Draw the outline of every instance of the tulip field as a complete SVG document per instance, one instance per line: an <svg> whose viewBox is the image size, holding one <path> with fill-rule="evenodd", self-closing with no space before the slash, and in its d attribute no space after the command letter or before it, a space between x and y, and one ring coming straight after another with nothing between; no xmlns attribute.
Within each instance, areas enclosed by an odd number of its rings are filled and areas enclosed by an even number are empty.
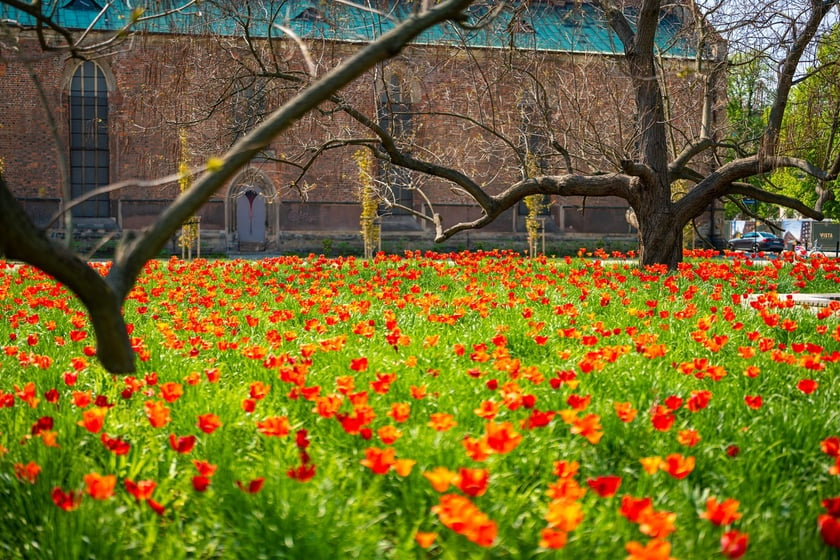
<svg viewBox="0 0 840 560"><path fill-rule="evenodd" d="M109 375L95 359L95 341L83 308L68 290L31 266L0 260L0 559L513 559L840 559L840 301L818 307L797 304L784 294L840 292L840 260L783 258L755 263L746 255L689 254L678 270L640 266L614 255L582 250L577 258L529 258L507 251L378 255L372 259L286 256L259 260L158 260L149 262L123 308L138 362L135 375ZM105 274L109 263L91 264Z"/></svg>

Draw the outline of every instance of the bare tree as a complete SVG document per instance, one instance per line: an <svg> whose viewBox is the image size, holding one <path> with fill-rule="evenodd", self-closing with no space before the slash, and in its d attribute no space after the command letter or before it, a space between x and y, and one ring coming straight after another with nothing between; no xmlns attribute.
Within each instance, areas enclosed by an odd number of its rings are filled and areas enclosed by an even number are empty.
<svg viewBox="0 0 840 560"><path fill-rule="evenodd" d="M632 97L633 123L630 129L611 134L622 121L616 118L611 127L602 120L611 113L590 109L586 119L578 120L574 128L563 127L563 119L545 119L544 145L553 149L561 165L557 174L532 175L523 170L524 177L495 194L489 193L483 182L452 167L419 158L400 149L383 131L377 131L382 140L376 156L398 165L449 180L481 206L482 214L478 219L444 227L440 216L433 213L424 217L436 223L438 240L444 240L459 232L485 226L523 198L534 194L594 197L614 196L628 201L639 229L641 263L675 266L682 260L683 228L719 196L740 196L792 208L809 217L822 220L822 214L796 199L749 184L744 180L786 167L796 168L825 182L837 177L832 164L829 172L804 159L789 156L780 150L779 133L792 85L796 79L808 79L799 75L804 56L812 51L827 16L838 2L830 1L748 3L754 18L745 17L748 8L742 5L731 22L720 15L727 2L702 5L690 1L681 15L684 22L695 24L688 29L697 55L693 68L684 68L668 77L669 66L660 59L656 42L663 10L674 8L658 0L642 0L636 10L627 10L613 0L601 0L597 2L607 22L619 38L624 53L619 67L626 79L624 92L612 89L616 108ZM757 41L764 38L764 54L777 59L778 69L774 101L757 148L725 163L718 155L727 138L713 127L711 118L725 68L723 44L708 21L716 16L725 27L736 20L739 26L732 38ZM699 111L696 128L681 126L669 86L695 81L699 103L687 108ZM574 89L569 82L552 85L537 74L532 81L536 98ZM575 160L600 167L597 172L579 173L571 162ZM592 78L586 71L573 75L572 80ZM767 32L780 34L768 42ZM566 106L582 99L576 94ZM748 34L744 21L755 34ZM541 104L546 111L552 104Z"/></svg>
<svg viewBox="0 0 840 560"><path fill-rule="evenodd" d="M593 10L614 33L617 56L565 55L524 47L515 38L542 24L539 10L552 3L512 3L505 15L478 1L470 21L474 28L492 28L495 20L507 22L502 31L510 37L507 48L480 52L471 48L466 31L462 47L431 54L417 47L375 69L359 84L387 96L394 76L407 83L431 84L423 97L442 99L445 103L362 102L371 98L354 89L331 96L313 126L323 127L322 140L305 145L285 162L298 168L297 184L302 185L315 160L331 150L365 145L384 169L404 168L404 182L424 204L411 204L396 196L391 175L382 175L382 202L434 225L437 242L491 223L528 196L619 198L632 209L628 218L639 230L641 263L675 267L682 260L683 228L721 197L746 198L791 208L808 217L822 219L822 213L758 180L780 168L796 168L827 185L837 177L835 162L813 162L790 154L778 140L792 85L809 78L802 68L818 60L813 56L837 0L764 0L758 3L735 0L688 0L671 4L658 0L594 0L574 6L582 18ZM768 59L777 69L771 107L756 140L735 145L724 116L728 54L737 51ZM305 75L278 72L272 61L282 60L269 44L248 43L251 59L239 74L281 81L287 88L306 83ZM453 192L481 208L477 218L452 222L435 208ZM406 135L405 116L421 124ZM458 145L441 140L444 131L453 131ZM671 45L679 55L662 54ZM319 51L326 61L330 53Z"/></svg>
<svg viewBox="0 0 840 560"><path fill-rule="evenodd" d="M146 262L155 256L186 219L192 215L229 179L270 143L272 139L373 66L397 54L410 41L426 29L448 20L457 21L463 19L462 11L468 6L470 0L448 0L426 8L425 3L410 17L364 47L330 71L309 84L272 113L257 127L237 140L223 156L209 160L201 170L192 187L176 199L149 228L139 234L123 238L116 251L112 267L106 277L102 277L69 249L50 240L44 232L35 227L0 176L0 252L7 257L27 262L45 271L70 288L87 308L97 339L97 356L107 370L116 373L134 372L134 356L121 312L121 306ZM52 28L53 23L43 22Z"/></svg>

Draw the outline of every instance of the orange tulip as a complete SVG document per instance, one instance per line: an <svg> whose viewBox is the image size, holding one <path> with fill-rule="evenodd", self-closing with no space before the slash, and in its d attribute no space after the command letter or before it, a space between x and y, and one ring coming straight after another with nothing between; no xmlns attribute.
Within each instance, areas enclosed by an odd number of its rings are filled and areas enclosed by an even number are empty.
<svg viewBox="0 0 840 560"><path fill-rule="evenodd" d="M101 475L97 473L90 473L83 476L83 479L85 483L88 494L93 498L99 500L104 500L109 498L113 495L116 482L116 475Z"/></svg>

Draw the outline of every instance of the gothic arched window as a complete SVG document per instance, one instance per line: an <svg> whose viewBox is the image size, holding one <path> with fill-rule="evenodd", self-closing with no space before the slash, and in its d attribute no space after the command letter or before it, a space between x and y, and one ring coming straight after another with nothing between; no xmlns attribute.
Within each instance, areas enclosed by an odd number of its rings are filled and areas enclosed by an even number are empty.
<svg viewBox="0 0 840 560"><path fill-rule="evenodd" d="M398 144L410 141L412 130L412 107L410 95L405 85L396 74L391 74L390 79L386 80L383 90L378 98L378 109L379 125L391 134ZM386 184L390 192L388 196L398 205L411 208L413 200L410 175L407 169L385 164L380 166L380 180ZM404 210L397 207L390 210L393 215L405 214Z"/></svg>
<svg viewBox="0 0 840 560"><path fill-rule="evenodd" d="M69 93L71 197L75 199L110 183L109 173L110 162L108 128L108 90L105 76L101 68L95 62L85 61L77 67L71 79ZM73 208L73 215L77 217L106 217L110 215L109 195L102 193Z"/></svg>

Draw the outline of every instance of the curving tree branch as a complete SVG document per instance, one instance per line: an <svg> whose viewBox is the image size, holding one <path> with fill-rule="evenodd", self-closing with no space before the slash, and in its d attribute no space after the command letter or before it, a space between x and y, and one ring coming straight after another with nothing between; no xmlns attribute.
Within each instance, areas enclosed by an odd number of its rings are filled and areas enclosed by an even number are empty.
<svg viewBox="0 0 840 560"><path fill-rule="evenodd" d="M678 218L688 220L697 215L716 198L731 194L744 194L747 188L738 181L754 176L763 174L781 168L797 168L819 179L824 178L826 173L806 160L789 157L764 157L758 154L750 157L741 158L725 164L715 171L710 173L682 198L673 203ZM751 197L768 202L775 199L775 203L792 208L814 219L823 219L822 213L806 207L798 200L762 190L757 187L751 187L749 191ZM765 199L755 195L756 190L767 194Z"/></svg>
<svg viewBox="0 0 840 560"><path fill-rule="evenodd" d="M824 217L823 213L810 207L799 200L785 195L768 191L754 186L747 183L733 183L727 191L730 195L740 195L763 202L784 206L790 208L799 212L803 215L816 220L822 220Z"/></svg>
<svg viewBox="0 0 840 560"><path fill-rule="evenodd" d="M497 195L490 197L486 205L482 205L482 216L471 222L462 222L444 229L438 219L436 241L443 241L464 230L480 228L490 223L525 197L537 194L565 196L614 196L626 199L631 197L630 188L633 178L627 175L617 174L595 175L573 175L544 176L529 178L512 185Z"/></svg>
<svg viewBox="0 0 840 560"><path fill-rule="evenodd" d="M7 258L25 261L41 269L66 285L80 300L88 310L97 340L97 356L110 372L131 372L134 368L132 350L121 311L122 298L118 297L110 283L68 248L49 239L43 231L34 226L17 200L12 196L2 175L0 173L0 223L5 224L0 230L0 252Z"/></svg>
<svg viewBox="0 0 840 560"><path fill-rule="evenodd" d="M818 32L820 25L827 15L837 4L835 0L809 0L811 10L809 18L797 35L782 64L778 78L774 101L770 110L767 124L762 140L761 153L769 156L775 154L779 140L779 135L794 79L802 57L807 48Z"/></svg>

